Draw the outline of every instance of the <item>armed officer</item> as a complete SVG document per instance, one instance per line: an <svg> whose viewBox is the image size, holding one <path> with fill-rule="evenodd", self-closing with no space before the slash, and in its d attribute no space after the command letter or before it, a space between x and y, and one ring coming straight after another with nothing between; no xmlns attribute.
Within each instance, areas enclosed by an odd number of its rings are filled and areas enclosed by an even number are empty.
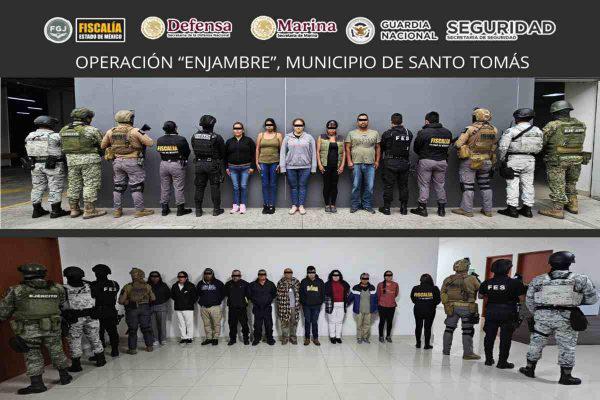
<svg viewBox="0 0 600 400"><path fill-rule="evenodd" d="M133 126L135 116L132 110L120 110L114 115L117 126L108 130L102 141L101 147L106 150L105 158L113 163L113 216L118 219L123 215L122 206L122 197L129 183L135 209L134 218L147 216L153 214L154 210L145 208L143 193L144 189L145 173L142 154L144 146L152 146L154 142L145 132Z"/></svg>
<svg viewBox="0 0 600 400"><path fill-rule="evenodd" d="M145 276L144 271L138 268L133 268L130 272L132 282L126 284L122 289L118 300L119 304L124 305L126 314L126 321L128 328L128 354L137 354L138 328L142 331L147 353L153 351L154 336L152 328L150 303L155 301L156 297L150 285L144 280Z"/></svg>
<svg viewBox="0 0 600 400"><path fill-rule="evenodd" d="M581 170L581 165L589 164L591 153L583 151L583 144L585 140L586 127L583 122L570 116L573 106L564 99L551 104L550 110L553 120L543 128L544 158L546 163L547 177L550 190L550 199L553 204L551 208L539 209L539 214L559 219L564 219L564 210L574 214L578 214L577 183Z"/></svg>
<svg viewBox="0 0 600 400"><path fill-rule="evenodd" d="M223 160L225 153L225 144L221 135L213 132L213 128L217 121L216 118L210 115L203 115L199 122L201 129L192 136L191 142L195 160L195 199L196 217L202 216L203 212L202 207L205 189L208 181L210 183L211 193L211 197L213 204L213 216L217 216L225 212L221 207L220 185L224 180L222 159Z"/></svg>
<svg viewBox="0 0 600 400"><path fill-rule="evenodd" d="M493 354L494 342L500 329L500 349L498 362L496 366L500 369L513 369L515 364L507 362L511 346L512 336L519 318L518 312L519 296L526 294L526 288L520 280L510 278L508 274L512 266L512 261L508 259L499 259L492 263L491 270L494 275L493 278L483 281L479 289L479 298L486 299L485 323L484 327L485 335L484 344L486 360L484 364L490 366L494 364Z"/></svg>
<svg viewBox="0 0 600 400"><path fill-rule="evenodd" d="M178 134L177 129L177 125L172 121L166 121L163 126L164 135L157 139L157 150L161 156L160 171L162 216L166 216L170 213L169 202L171 194L171 185L173 186L177 208L177 216L189 214L193 210L185 208L185 185L187 161L191 152L189 145L186 139Z"/></svg>
<svg viewBox="0 0 600 400"><path fill-rule="evenodd" d="M65 385L71 382L72 378L67 369L69 363L62 349L60 306L65 297L65 291L61 285L45 279L47 272L46 266L38 264L25 264L18 267L18 271L23 275L23 280L19 285L9 288L5 297L0 300L0 322L14 316L14 320L10 321L15 337L11 339L9 343L14 350L24 354L27 369L26 373L31 382L29 386L18 390L18 394L40 393L47 390L42 379L45 363L41 348L45 345L54 367L58 370L61 384Z"/></svg>
<svg viewBox="0 0 600 400"><path fill-rule="evenodd" d="M476 302L477 292L480 286L480 282L476 276L469 275L468 271L471 264L469 258L465 258L455 262L453 266L455 273L444 280L441 290L441 299L447 317L445 321L446 328L443 337L443 355L449 355L451 349L454 331L457 327L459 319L461 321L463 350L463 359L468 360L479 360L481 357L473 352L473 347L474 325L479 322L478 306Z"/></svg>
<svg viewBox="0 0 600 400"><path fill-rule="evenodd" d="M569 271L570 265L575 262L575 255L566 251L561 251L552 254L549 258L551 272L537 276L529 283L527 292L526 303L527 308L534 314L534 328L530 338L529 349L527 353L527 366L520 368L520 372L529 377L534 378L537 363L542 356L542 352L547 343L550 336L554 335L558 348L558 361L561 371L559 383L566 385L577 385L581 383L581 379L573 377L571 373L574 366L578 332L584 330L587 324L584 316L577 306L595 304L598 300L596 289L591 281L587 276Z"/></svg>
<svg viewBox="0 0 600 400"><path fill-rule="evenodd" d="M111 350L111 357L119 357L119 335L117 330L118 320L118 313L115 306L120 287L116 281L108 279L108 275L112 273L110 268L106 265L102 264L97 264L92 269L96 277L95 281L91 282L92 295L95 300L95 314L99 320L99 336L103 347L105 347L105 333L108 333Z"/></svg>
<svg viewBox="0 0 600 400"><path fill-rule="evenodd" d="M400 212L403 216L408 213L407 205L409 193L408 188L408 179L410 168L410 163L409 159L410 147L413 137L412 132L407 129L402 125L403 119L402 115L398 113L394 113L391 117L391 128L383 133L381 139L381 150L383 154L384 165L383 174L384 187L383 194L384 205L379 210L382 214L391 215L390 207L393 200L393 194L394 184L397 184L399 192Z"/></svg>
<svg viewBox="0 0 600 400"><path fill-rule="evenodd" d="M25 140L25 147L28 159L24 166L31 171L32 183L31 198L33 209L32 218L38 218L50 213L42 207L42 195L48 189L48 200L51 206L50 218L57 218L71 214L61 208L62 194L66 172L64 155L61 149L60 134L54 131L54 127L59 121L51 116L42 115L35 118L33 122L36 130L28 134Z"/></svg>

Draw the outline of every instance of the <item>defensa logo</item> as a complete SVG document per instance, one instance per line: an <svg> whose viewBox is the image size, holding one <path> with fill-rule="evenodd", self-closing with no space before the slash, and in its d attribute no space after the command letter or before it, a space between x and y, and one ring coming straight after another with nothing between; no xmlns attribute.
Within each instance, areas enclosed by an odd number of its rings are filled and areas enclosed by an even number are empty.
<svg viewBox="0 0 600 400"><path fill-rule="evenodd" d="M166 23L167 35L166 33L167 38L230 38L233 30L233 25L231 21L200 21L195 18L191 18L187 20L182 20L175 18L168 18Z"/></svg>
<svg viewBox="0 0 600 400"><path fill-rule="evenodd" d="M141 27L141 31L144 36L149 39L154 40L158 39L164 35L165 31L165 25L162 19L158 17L152 16L145 18L142 22Z"/></svg>
<svg viewBox="0 0 600 400"><path fill-rule="evenodd" d="M71 38L73 32L73 28L71 22L65 18L59 17L54 17L47 21L44 27L44 34L46 38L50 41L54 43L63 43L67 41Z"/></svg>
<svg viewBox="0 0 600 400"><path fill-rule="evenodd" d="M125 18L76 18L76 42L89 43L114 43L125 42Z"/></svg>
<svg viewBox="0 0 600 400"><path fill-rule="evenodd" d="M554 34L556 30L556 24L550 20L534 20L530 21L518 20L449 20L446 25L446 41L516 41L521 36L530 36L534 35L547 36Z"/></svg>
<svg viewBox="0 0 600 400"><path fill-rule="evenodd" d="M362 17L356 17L349 21L346 27L346 34L349 40L356 44L360 45L365 44L369 42L374 38L375 34L375 27L373 23L368 18Z"/></svg>
<svg viewBox="0 0 600 400"><path fill-rule="evenodd" d="M277 18L276 20L267 16L262 16L254 19L251 25L251 32L257 39L266 40L274 36L279 39L318 39L320 34L327 33L334 33L338 32L337 24L333 21L321 21L314 18L304 21L300 21L289 18Z"/></svg>

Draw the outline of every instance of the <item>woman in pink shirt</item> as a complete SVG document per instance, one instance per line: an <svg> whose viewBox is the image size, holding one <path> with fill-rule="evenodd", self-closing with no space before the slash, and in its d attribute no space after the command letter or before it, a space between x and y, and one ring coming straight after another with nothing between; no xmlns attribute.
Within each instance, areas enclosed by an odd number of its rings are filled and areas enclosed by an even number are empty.
<svg viewBox="0 0 600 400"><path fill-rule="evenodd" d="M392 343L391 334L395 310L397 305L395 300L399 293L399 285L393 281L393 273L387 269L384 274L384 281L380 282L377 287L378 308L379 314L379 340L382 344L385 341ZM384 340L384 328L387 323L386 335Z"/></svg>

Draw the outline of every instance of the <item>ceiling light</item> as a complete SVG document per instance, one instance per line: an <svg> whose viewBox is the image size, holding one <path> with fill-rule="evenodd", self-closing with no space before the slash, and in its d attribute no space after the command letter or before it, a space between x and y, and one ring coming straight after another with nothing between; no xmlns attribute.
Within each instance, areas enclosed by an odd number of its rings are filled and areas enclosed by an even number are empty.
<svg viewBox="0 0 600 400"><path fill-rule="evenodd" d="M16 114L25 115L30 115L30 113L28 112L16 112Z"/></svg>
<svg viewBox="0 0 600 400"><path fill-rule="evenodd" d="M36 110L43 111L43 108L38 107L34 107L28 106L27 108L31 110Z"/></svg>
<svg viewBox="0 0 600 400"><path fill-rule="evenodd" d="M21 101L35 103L36 101L32 99L31 99L16 97L7 96L8 99L17 101Z"/></svg>
<svg viewBox="0 0 600 400"><path fill-rule="evenodd" d="M565 93L561 93L557 92L558 93L553 93L545 94L541 97L560 97L565 95Z"/></svg>

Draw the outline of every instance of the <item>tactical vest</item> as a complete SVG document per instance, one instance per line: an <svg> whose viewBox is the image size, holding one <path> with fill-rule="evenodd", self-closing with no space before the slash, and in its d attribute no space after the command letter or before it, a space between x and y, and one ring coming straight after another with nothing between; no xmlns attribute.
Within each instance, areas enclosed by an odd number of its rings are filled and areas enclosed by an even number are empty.
<svg viewBox="0 0 600 400"><path fill-rule="evenodd" d="M496 130L490 123L483 123L476 131L469 140L467 145L470 149L471 156L475 155L480 157L483 156L490 159L495 152L497 140L496 135Z"/></svg>
<svg viewBox="0 0 600 400"><path fill-rule="evenodd" d="M199 131L193 135L191 141L192 148L194 151L196 159L202 159L209 158L213 157L214 151L214 144L216 140L217 136L215 133Z"/></svg>
<svg viewBox="0 0 600 400"><path fill-rule="evenodd" d="M49 135L43 135L37 137L33 140L27 140L25 144L25 148L28 156L31 157L49 157Z"/></svg>
<svg viewBox="0 0 600 400"><path fill-rule="evenodd" d="M142 282L132 282L130 285L129 296L128 298L130 302L135 302L133 303L140 304L149 303L150 299L149 292L150 289L146 283Z"/></svg>
<svg viewBox="0 0 600 400"><path fill-rule="evenodd" d="M132 146L130 139L130 133L134 128L128 125L119 125L111 129L111 147L116 155L127 155L138 151L138 149Z"/></svg>
<svg viewBox="0 0 600 400"><path fill-rule="evenodd" d="M552 155L556 154L577 155L581 154L583 150L583 145L585 138L586 127L583 123L575 119L571 119L567 121L560 121L560 124L553 135L549 138L548 145L548 153Z"/></svg>
<svg viewBox="0 0 600 400"><path fill-rule="evenodd" d="M449 303L462 302L466 302L470 303L475 301L475 293L469 293L466 288L465 281L468 277L468 275L456 275L453 277L449 278L450 280L446 287L446 292L447 298Z"/></svg>
<svg viewBox="0 0 600 400"><path fill-rule="evenodd" d="M402 158L409 159L410 143L410 137L407 130L403 127L401 131L395 129L391 131L392 134L386 138L386 152L385 156L393 158Z"/></svg>
<svg viewBox="0 0 600 400"><path fill-rule="evenodd" d="M65 154L82 154L97 153L98 150L92 139L85 134L86 127L83 125L75 125L71 124L62 128L60 132L62 149Z"/></svg>
<svg viewBox="0 0 600 400"><path fill-rule="evenodd" d="M550 274L546 274L539 290L534 293L534 302L538 305L553 306L572 307L579 306L583 299L583 294L575 291L575 286L576 282L571 272L562 278L553 278Z"/></svg>
<svg viewBox="0 0 600 400"><path fill-rule="evenodd" d="M67 284L64 285L67 294L68 306L69 309L80 310L91 308L95 305L95 301L91 294L91 287L88 283L84 283L83 286L79 287L71 286Z"/></svg>
<svg viewBox="0 0 600 400"><path fill-rule="evenodd" d="M328 162L329 144L330 142L328 138L323 138L323 136L319 136L320 146L320 150L319 154L320 160L323 166L326 167ZM338 167L340 166L343 160L344 142L337 135L336 139L338 155Z"/></svg>
<svg viewBox="0 0 600 400"><path fill-rule="evenodd" d="M14 316L17 321L26 320L37 320L54 317L60 315L61 292L63 289L56 285L51 284L46 288L36 288L23 284L14 289L17 298L16 305L16 309Z"/></svg>
<svg viewBox="0 0 600 400"><path fill-rule="evenodd" d="M97 288L98 288L96 296L96 305L109 305L114 306L117 300L118 290L118 286L115 281L110 280L105 282L96 282Z"/></svg>

